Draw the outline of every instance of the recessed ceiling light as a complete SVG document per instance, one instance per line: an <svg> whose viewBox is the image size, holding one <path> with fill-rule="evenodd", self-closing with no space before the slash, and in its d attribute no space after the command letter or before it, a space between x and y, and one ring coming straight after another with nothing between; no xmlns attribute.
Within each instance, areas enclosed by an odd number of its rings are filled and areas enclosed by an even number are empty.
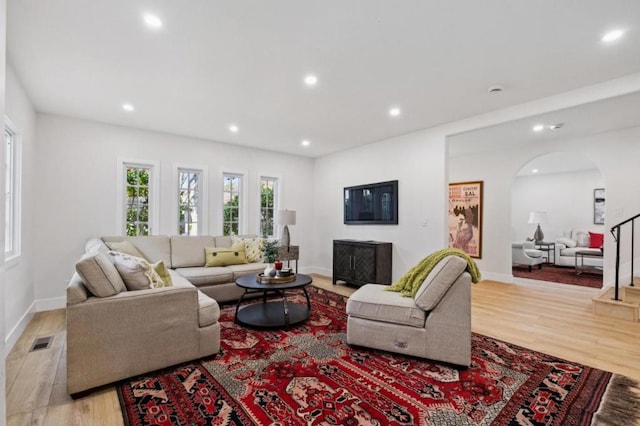
<svg viewBox="0 0 640 426"><path fill-rule="evenodd" d="M133 105L129 103L126 103L122 105L122 108L126 111L130 112L134 111L134 107Z"/></svg>
<svg viewBox="0 0 640 426"><path fill-rule="evenodd" d="M498 93L503 91L505 89L500 85L495 85L488 88L488 93Z"/></svg>
<svg viewBox="0 0 640 426"><path fill-rule="evenodd" d="M553 124L548 126L549 130L550 130L554 131L559 129L563 127L563 123L556 123L558 124Z"/></svg>
<svg viewBox="0 0 640 426"><path fill-rule="evenodd" d="M393 117L397 117L400 116L401 112L400 108L397 107L393 107L389 109L389 115Z"/></svg>
<svg viewBox="0 0 640 426"><path fill-rule="evenodd" d="M602 35L601 41L605 43L610 43L615 41L619 39L624 35L624 31L619 29L615 30L613 30L607 33L603 36Z"/></svg>
<svg viewBox="0 0 640 426"><path fill-rule="evenodd" d="M239 127L238 126L234 124L230 124L228 127L229 131L233 133L237 133L239 131Z"/></svg>
<svg viewBox="0 0 640 426"><path fill-rule="evenodd" d="M163 22L162 21L158 16L153 14L147 13L148 14L144 14L143 18L146 25L151 28L157 29L162 27L163 26Z"/></svg>
<svg viewBox="0 0 640 426"><path fill-rule="evenodd" d="M532 130L535 132L540 132L544 130L545 126L542 124L538 124L534 126L533 126Z"/></svg>
<svg viewBox="0 0 640 426"><path fill-rule="evenodd" d="M311 142L308 140L302 140L301 145L305 147L308 147L309 146Z"/></svg>
<svg viewBox="0 0 640 426"><path fill-rule="evenodd" d="M310 74L311 75L307 75L304 79L304 83L308 86L314 86L316 85L318 81L317 76Z"/></svg>
<svg viewBox="0 0 640 426"><path fill-rule="evenodd" d="M539 172L539 170L537 169L533 169L530 171L535 174Z"/></svg>

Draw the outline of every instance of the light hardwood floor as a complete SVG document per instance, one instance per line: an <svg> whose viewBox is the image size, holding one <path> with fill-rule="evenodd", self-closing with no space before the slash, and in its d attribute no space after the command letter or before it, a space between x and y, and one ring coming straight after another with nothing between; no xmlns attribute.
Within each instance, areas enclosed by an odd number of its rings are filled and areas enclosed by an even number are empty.
<svg viewBox="0 0 640 426"><path fill-rule="evenodd" d="M640 380L640 324L596 316L592 315L591 298L601 290L558 284L542 283L536 284L505 284L488 280L472 286L472 322L474 331L549 354L621 374ZM65 310L37 313L7 358L7 425L123 425L115 387L107 387L74 402L66 393ZM327 277L314 276L314 285L349 296L355 289L345 285L333 285ZM52 346L47 350L28 352L35 338L54 335Z"/></svg>

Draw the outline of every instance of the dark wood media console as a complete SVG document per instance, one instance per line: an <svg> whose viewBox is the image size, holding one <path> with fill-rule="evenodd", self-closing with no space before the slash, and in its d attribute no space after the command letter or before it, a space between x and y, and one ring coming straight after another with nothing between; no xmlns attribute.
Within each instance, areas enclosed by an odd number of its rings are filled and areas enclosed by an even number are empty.
<svg viewBox="0 0 640 426"><path fill-rule="evenodd" d="M392 266L392 244L387 242L353 240L349 239L333 241L333 285L339 280L358 285L363 285L367 283L391 284Z"/></svg>

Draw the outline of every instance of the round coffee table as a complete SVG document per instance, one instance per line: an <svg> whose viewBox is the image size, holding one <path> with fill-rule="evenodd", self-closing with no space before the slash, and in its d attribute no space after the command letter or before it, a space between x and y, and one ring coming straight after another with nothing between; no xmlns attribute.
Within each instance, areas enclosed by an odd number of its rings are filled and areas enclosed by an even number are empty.
<svg viewBox="0 0 640 426"><path fill-rule="evenodd" d="M302 274L297 274L295 281L286 283L270 284L256 282L256 275L247 275L236 279L236 285L245 289L245 291L237 303L235 317L237 323L255 327L275 328L284 326L285 328L304 321L310 317L311 306L308 294L305 287L312 283L312 277ZM307 306L295 303L289 304L285 292L295 289L302 289L306 298ZM263 292L263 302L240 307L240 305L247 294L258 293ZM281 295L282 301L267 301L267 295L270 291Z"/></svg>

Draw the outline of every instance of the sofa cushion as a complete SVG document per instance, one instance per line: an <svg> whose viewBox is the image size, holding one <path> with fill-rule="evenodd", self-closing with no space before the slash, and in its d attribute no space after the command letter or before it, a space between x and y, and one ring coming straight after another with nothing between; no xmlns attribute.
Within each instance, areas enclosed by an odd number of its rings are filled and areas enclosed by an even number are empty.
<svg viewBox="0 0 640 426"><path fill-rule="evenodd" d="M227 268L233 271L233 282L238 278L245 275L256 274L263 272L267 265L263 263L246 263L248 264L230 265Z"/></svg>
<svg viewBox="0 0 640 426"><path fill-rule="evenodd" d="M600 254L602 253L600 249L596 249L581 247L576 247L572 248L566 248L561 250L560 253L561 256L574 257L576 256L576 252L580 251L589 252L595 254Z"/></svg>
<svg viewBox="0 0 640 426"><path fill-rule="evenodd" d="M155 262L162 260L168 268L172 268L171 259L171 247L169 237L165 235L159 235L155 236L144 236L126 237L120 236L102 237L102 240L106 242L129 241L142 253L144 259L145 258L151 262Z"/></svg>
<svg viewBox="0 0 640 426"><path fill-rule="evenodd" d="M231 236L218 236L214 237L214 246L217 247L230 247L233 245L232 238Z"/></svg>
<svg viewBox="0 0 640 426"><path fill-rule="evenodd" d="M98 297L107 297L112 296L126 290L125 284L122 279L116 268L107 254L99 251L95 251L84 254L76 264L76 270L82 279L87 289L94 295Z"/></svg>
<svg viewBox="0 0 640 426"><path fill-rule="evenodd" d="M84 302L88 299L88 294L87 289L82 280L79 274L75 272L72 277L66 289L66 302L68 306Z"/></svg>
<svg viewBox="0 0 640 426"><path fill-rule="evenodd" d="M403 297L400 293L385 291L389 286L377 284L366 284L360 288L349 297L346 307L346 311L349 316L378 321L411 326L416 327L424 327L426 316L425 311L416 305L413 298L409 297Z"/></svg>
<svg viewBox="0 0 640 426"><path fill-rule="evenodd" d="M233 273L228 267L214 267L210 268L200 267L189 267L187 268L179 268L175 270L191 283L196 286L215 284L229 283L233 282Z"/></svg>
<svg viewBox="0 0 640 426"><path fill-rule="evenodd" d="M263 246L263 239L255 237L246 237L232 236L231 240L234 245L237 243L241 243L244 245L246 258L249 263L259 262L263 262L263 254L262 250Z"/></svg>
<svg viewBox="0 0 640 426"><path fill-rule="evenodd" d="M127 289L131 291L155 288L164 287L165 283L147 260L140 257L133 256L123 253L111 251L114 258L116 268L123 280Z"/></svg>
<svg viewBox="0 0 640 426"><path fill-rule="evenodd" d="M229 248L219 247L209 247L205 248L205 267L212 267L232 265L242 264L246 264L247 262L245 254L244 245L241 241Z"/></svg>
<svg viewBox="0 0 640 426"><path fill-rule="evenodd" d="M145 256L141 253L133 243L125 240L126 241L110 241L105 243L111 251L125 254L139 258L143 258L147 260Z"/></svg>
<svg viewBox="0 0 640 426"><path fill-rule="evenodd" d="M570 248L576 247L577 246L577 242L569 238L566 237L556 238L556 243L563 244L567 247Z"/></svg>
<svg viewBox="0 0 640 426"><path fill-rule="evenodd" d="M416 305L428 312L432 310L439 302L459 276L463 273L467 266L467 262L458 256L447 256L438 263L429 274L416 293L414 297Z"/></svg>
<svg viewBox="0 0 640 426"><path fill-rule="evenodd" d="M586 231L576 230L572 230L571 237L571 239L575 240L577 244L577 247L588 247L590 246L590 242L589 233Z"/></svg>
<svg viewBox="0 0 640 426"><path fill-rule="evenodd" d="M198 291L198 321L200 327L204 327L213 324L217 322L220 316L220 309L218 304L216 301L200 291Z"/></svg>
<svg viewBox="0 0 640 426"><path fill-rule="evenodd" d="M532 258L539 258L543 257L543 251L536 249L525 249L525 251L526 255Z"/></svg>
<svg viewBox="0 0 640 426"><path fill-rule="evenodd" d="M215 246L214 236L171 236L171 268L201 267L205 265L205 248Z"/></svg>

